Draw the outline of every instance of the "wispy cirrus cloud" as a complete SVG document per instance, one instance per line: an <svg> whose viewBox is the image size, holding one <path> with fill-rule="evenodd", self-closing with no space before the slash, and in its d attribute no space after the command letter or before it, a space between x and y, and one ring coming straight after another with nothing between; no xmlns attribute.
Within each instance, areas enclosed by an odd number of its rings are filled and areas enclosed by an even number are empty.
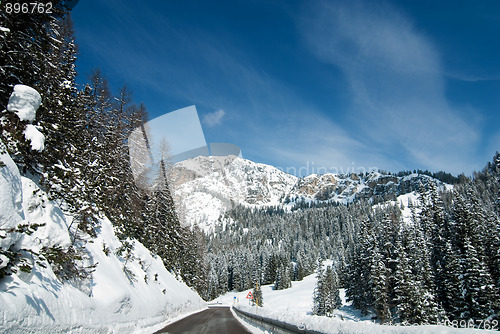
<svg viewBox="0 0 500 334"><path fill-rule="evenodd" d="M154 13L148 13L147 25L133 20L123 21L124 15L116 15L116 31L125 30L127 38L111 35L115 43L97 46L89 42L89 46L119 72L127 76L127 81L139 83L159 96L172 97L198 105L199 109L218 110L203 116L204 123L212 128L228 116L223 110L231 110L231 116L225 140L240 145L245 156L284 167L301 167L313 162L324 167L346 170L354 165L363 167L376 166L385 169L403 167L394 154L370 143L378 139L380 125L375 122L379 116L373 115L372 120L365 115L365 124L372 124L366 129L353 129L352 125L346 124L312 101L306 101L290 89L286 83L264 71L241 52L218 36L213 36L203 31L175 28L165 18ZM423 43L411 38L413 51L397 47L398 39L389 23L374 36L362 37L370 32L370 27L366 27L366 21L384 18L356 16L356 8L338 8L337 14L328 6L326 11L311 12L309 18L314 22L308 28L317 40L309 39L309 45L316 56L325 61L339 65L347 74L354 99L361 106L373 106L367 111L378 112L380 100L373 97L384 93L380 81L366 86L364 76L369 76L370 64L374 61L381 68L389 67L388 71L433 72L437 64L427 59L438 58L431 49L421 47ZM333 28L329 19L332 15L339 16ZM413 59L417 51L422 54L416 64ZM121 11L133 13L133 8L122 7ZM390 146L391 136L385 145ZM121 52L116 52L116 42ZM374 73L373 77L380 77L379 73ZM156 31L153 36L147 31ZM392 89L391 85L386 84L388 90Z"/></svg>
<svg viewBox="0 0 500 334"><path fill-rule="evenodd" d="M388 152L399 152L400 158L416 166L434 169L443 169L455 172L471 171L471 163L476 167L475 148L478 142L478 131L462 115L451 108L445 96L445 86L440 56L437 48L412 23L408 18L387 3L366 1L324 1L319 3L302 18L301 27L306 45L314 55L323 61L341 69L349 88L351 99L351 124L356 127L363 137L362 141L383 148Z"/></svg>
<svg viewBox="0 0 500 334"><path fill-rule="evenodd" d="M220 109L213 112L204 115L203 120L203 121L207 126L212 127L221 124L222 120L226 114L224 110Z"/></svg>
<svg viewBox="0 0 500 334"><path fill-rule="evenodd" d="M444 73L446 77L457 80L470 82L491 81L500 81L500 76L496 74L482 73L484 74L473 74L467 73L463 71L461 72L457 71L453 72L452 71L448 71Z"/></svg>

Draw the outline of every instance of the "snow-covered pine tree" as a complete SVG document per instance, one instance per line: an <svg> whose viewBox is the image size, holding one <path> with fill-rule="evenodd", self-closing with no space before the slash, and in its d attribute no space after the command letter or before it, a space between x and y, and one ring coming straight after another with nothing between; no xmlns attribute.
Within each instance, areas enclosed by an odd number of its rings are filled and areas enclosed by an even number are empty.
<svg viewBox="0 0 500 334"><path fill-rule="evenodd" d="M385 266L383 257L375 244L373 250L373 255L370 270L370 279L371 289L373 293L373 307L377 315L378 320L382 323L391 322L391 316L389 304L389 280L390 270Z"/></svg>
<svg viewBox="0 0 500 334"><path fill-rule="evenodd" d="M493 212L487 212L485 231L487 237L484 241L485 245L485 255L484 259L487 266L489 272L496 287L497 295L500 295L500 217Z"/></svg>
<svg viewBox="0 0 500 334"><path fill-rule="evenodd" d="M322 286L324 290L323 295L324 295L325 309L325 315L332 318L334 310L340 308L342 304L339 293L339 282L338 277L335 271L332 266L327 266L327 267L323 276L323 282Z"/></svg>
<svg viewBox="0 0 500 334"><path fill-rule="evenodd" d="M464 269L463 280L463 294L465 302L465 307L459 318L466 319L485 319L496 313L498 306L498 299L492 279L484 264L480 260L477 252L468 237L465 237L464 244L463 265Z"/></svg>
<svg viewBox="0 0 500 334"><path fill-rule="evenodd" d="M396 308L395 317L398 322L407 323L435 323L442 313L436 300L431 269L429 261L430 257L423 235L423 231L417 221L413 226L407 226L403 225L397 242L399 259L397 268L395 274L396 281L395 288L395 302Z"/></svg>
<svg viewBox="0 0 500 334"><path fill-rule="evenodd" d="M460 190L455 191L455 199L453 215L454 221L454 236L457 247L460 252L463 273L463 293L465 304L465 309L461 316L462 319L474 318L475 319L483 319L493 313L498 312L498 298L496 289L493 280L486 264L485 255L485 248L487 241L490 237L486 230L486 218L472 184L468 183Z"/></svg>
<svg viewBox="0 0 500 334"><path fill-rule="evenodd" d="M280 290L287 289L291 287L291 282L289 266L285 263L281 262L279 266L277 271L276 278L274 285L274 290Z"/></svg>
<svg viewBox="0 0 500 334"><path fill-rule="evenodd" d="M400 217L401 213L399 208L395 206L388 206L377 229L377 235L379 242L379 246L377 246L377 254L371 267L379 267L378 273L379 277L378 282L379 288L383 288L383 293L379 295L380 301L385 300L382 304L375 303L375 310L379 309L386 313L392 307L395 296L394 291L395 280L394 273L396 271L398 260L397 250L396 246L402 222ZM382 313L379 317L384 321L390 321L386 314ZM381 311L376 311L378 315Z"/></svg>
<svg viewBox="0 0 500 334"><path fill-rule="evenodd" d="M252 301L254 305L256 304L257 306L262 307L263 307L263 297L261 287L259 283L257 282L255 282L254 286L255 286L252 293L253 297L253 299Z"/></svg>
<svg viewBox="0 0 500 334"><path fill-rule="evenodd" d="M52 1L54 10L52 14L38 12L36 16L29 13L13 13L9 14L5 11L0 11L0 21L3 28L0 33L0 110L6 109L8 100L13 88L17 84L22 84L27 85L39 90L39 83L44 80L47 79L43 70L46 63L47 52L52 44L57 41L52 40L53 33L51 24L66 15L66 14L59 5L63 1L57 0ZM49 97L44 96L44 101Z"/></svg>
<svg viewBox="0 0 500 334"><path fill-rule="evenodd" d="M493 232L497 237L500 236L500 152L496 152L493 160L494 162L493 170L493 174L496 179L497 184L496 205L497 210L496 223L497 227L496 228L496 233ZM500 297L500 240L496 240L496 251L493 256L493 264L496 269L492 273L492 275L495 280L497 291L497 293Z"/></svg>
<svg viewBox="0 0 500 334"><path fill-rule="evenodd" d="M103 160L105 170L109 171L105 180L106 201L105 205L107 213L112 218L123 234L140 240L142 232L141 227L142 220L141 213L145 204L143 191L138 187L133 175L130 162L129 150L126 144L130 134L138 124L142 124L147 121L147 115L144 106L139 107L132 102L132 92L124 85L119 91L119 95L115 98L109 113L110 120L107 124L113 124L105 129L105 133L106 142L104 148L107 153Z"/></svg>
<svg viewBox="0 0 500 334"><path fill-rule="evenodd" d="M184 282L197 291L204 300L209 300L208 291L208 278L207 274L208 270L208 265L206 261L206 249L202 233L196 226L191 230L188 228L181 226L177 232L180 234L185 236L184 240L184 244L182 247L183 253L181 254L180 267L181 276Z"/></svg>
<svg viewBox="0 0 500 334"><path fill-rule="evenodd" d="M146 236L145 243L152 248L154 252L162 258L166 268L180 275L182 256L184 252L184 246L186 246L186 236L184 235L176 214L168 183L165 162L161 160L157 179L150 195L147 207L147 221L145 227L145 232Z"/></svg>
<svg viewBox="0 0 500 334"><path fill-rule="evenodd" d="M219 287L222 294L223 293L229 291L229 280L228 263L226 258L222 258L220 261L220 265L218 267Z"/></svg>
<svg viewBox="0 0 500 334"><path fill-rule="evenodd" d="M278 262L277 257L273 254L268 255L268 256L266 264L268 265L264 267L263 283L264 285L271 284L275 282L278 268Z"/></svg>
<svg viewBox="0 0 500 334"><path fill-rule="evenodd" d="M28 85L41 93L43 102L49 104L56 100L51 91L45 88L63 83L59 81L60 77L52 78L50 69L59 65L58 61L51 58L51 52L61 41L58 35L60 26L59 19L65 16L66 12L58 7L61 1L53 1L54 9L53 14L42 13L35 15L28 13L14 13L8 14L4 11L0 12L0 23L3 29L0 35L0 121L2 129L0 136L13 159L18 165L23 173L38 171L41 154L33 150L23 134L27 121L21 120L14 114L6 111L6 107L14 85L19 84ZM32 123L37 126L40 118L45 113L43 104L37 113L37 117Z"/></svg>
<svg viewBox="0 0 500 334"><path fill-rule="evenodd" d="M320 257L317 262L316 277L316 286L313 293L313 307L312 314L322 316L326 314L325 306L324 281L324 277L323 262Z"/></svg>
<svg viewBox="0 0 500 334"><path fill-rule="evenodd" d="M82 181L82 195L85 201L94 203L105 210L103 194L105 187L106 172L111 172L106 169L104 164L106 152L104 148L104 137L108 114L111 106L111 94L108 83L103 77L99 70L95 70L89 77L90 81L78 94L78 99L79 107L82 111L84 118L82 121L83 125L81 134L82 138L81 142L76 143L78 151L78 164Z"/></svg>
<svg viewBox="0 0 500 334"><path fill-rule="evenodd" d="M446 242L450 237L450 232L447 219L444 208L444 204L435 182L431 180L428 184L429 189L426 191L421 191L422 210L417 221L422 231L422 236L426 251L430 252L430 259L426 253L425 265L430 264L432 270L425 272L428 276L425 283L428 287L428 289L435 290L437 300L443 300L446 294L444 284L444 255L446 251Z"/></svg>
<svg viewBox="0 0 500 334"><path fill-rule="evenodd" d="M354 307L361 310L363 314L367 314L369 310L373 305L374 295L372 290L371 277L371 266L374 253L374 247L376 244L375 232L372 224L369 220L365 220L360 223L359 230L356 238L357 240L355 251L352 260L347 269L348 271L348 278L346 282L346 293L349 300L352 301Z"/></svg>
<svg viewBox="0 0 500 334"><path fill-rule="evenodd" d="M208 286L207 290L209 291L210 299L211 300L228 291L228 266L227 262L225 258L218 257L213 254L207 254L208 275L207 282Z"/></svg>
<svg viewBox="0 0 500 334"><path fill-rule="evenodd" d="M319 264L317 271L317 282L313 297L313 314L323 316L332 317L334 310L340 308L342 303L339 294L339 285L338 277L332 266L327 266L326 270L323 270L323 265Z"/></svg>
<svg viewBox="0 0 500 334"><path fill-rule="evenodd" d="M77 235L79 230L91 235L95 235L94 227L98 210L87 195L89 190L85 186L82 167L86 166L80 155L87 139L85 133L87 126L83 109L78 99L75 81L76 74L75 65L77 48L75 44L71 18L67 16L63 21L58 21L54 33L54 39L60 42L53 45L48 53L46 70L50 78L43 86L46 95L52 96L43 106L39 124L43 127L46 140L46 148L41 159L44 170L41 181L47 188L52 199L62 199L66 211L74 216L73 229L73 235Z"/></svg>
<svg viewBox="0 0 500 334"><path fill-rule="evenodd" d="M414 319L413 313L415 306L415 299L418 295L419 292L415 283L409 258L406 248L404 245L405 241L403 240L404 236L402 234L398 245L398 257L399 255L398 263L395 274L395 307L396 305L395 321L402 323L411 323Z"/></svg>
<svg viewBox="0 0 500 334"><path fill-rule="evenodd" d="M46 61L43 65L43 70L47 77L40 85L42 95L47 97L40 109L38 123L43 129L46 147L41 160L46 169L54 168L49 171L49 175L56 172L54 165L58 166L62 170L71 168L75 159L74 143L81 140L82 121L83 116L77 105L76 71L75 66L77 51L71 17L68 14L65 18L51 23L53 44L49 45L46 54ZM61 187L65 184L59 180ZM66 177L65 181L71 178Z"/></svg>
<svg viewBox="0 0 500 334"><path fill-rule="evenodd" d="M242 265L238 264L233 264L233 266L231 266L229 284L229 290L232 290L241 291L245 290L246 286L243 285L243 278L240 270Z"/></svg>
<svg viewBox="0 0 500 334"><path fill-rule="evenodd" d="M187 285L199 290L204 297L208 299L207 290L207 267L205 261L204 247L200 233L196 230L191 231L187 228L182 226L175 211L175 206L170 191L165 160L160 160L160 168L158 172L158 176L152 189L148 196L148 201L146 207L144 226L144 234L140 239L148 248L161 257L167 269L181 277Z"/></svg>
<svg viewBox="0 0 500 334"><path fill-rule="evenodd" d="M295 264L293 270L293 275L292 280L297 281L301 281L306 275L306 271L303 265L302 254L301 256L301 251L298 251L297 254Z"/></svg>
<svg viewBox="0 0 500 334"><path fill-rule="evenodd" d="M449 240L446 245L443 263L443 279L444 297L441 298L440 301L448 319L452 320L456 320L460 318L460 315L465 308L465 302L463 294L463 282L462 278L463 274L462 262L458 250L453 248L452 244Z"/></svg>
<svg viewBox="0 0 500 334"><path fill-rule="evenodd" d="M259 285L262 279L262 267L261 262L263 257L259 255L257 256L253 254L250 254L253 256L253 260L252 260L250 273L251 281L252 281L254 285L256 281Z"/></svg>
<svg viewBox="0 0 500 334"><path fill-rule="evenodd" d="M498 152L496 152L494 159L494 172L496 177L498 189L497 196L497 200L496 198L497 203L497 207L498 211L497 211L500 215L500 153Z"/></svg>

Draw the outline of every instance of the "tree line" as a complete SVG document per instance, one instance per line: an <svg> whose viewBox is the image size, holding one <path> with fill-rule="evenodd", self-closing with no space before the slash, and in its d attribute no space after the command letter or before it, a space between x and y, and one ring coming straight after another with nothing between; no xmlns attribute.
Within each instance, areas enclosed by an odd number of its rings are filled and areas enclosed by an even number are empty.
<svg viewBox="0 0 500 334"><path fill-rule="evenodd" d="M434 323L445 320L460 321L498 319L500 310L499 298L500 292L500 204L499 198L500 180L500 156L497 152L492 162L484 170L451 191L440 192L432 182L429 189L421 192L421 205L414 208L414 214L410 223L406 223L394 216L389 215L383 220L361 220L355 249L351 256L345 271L347 294L354 306L366 313L372 311L381 322L412 323Z"/></svg>
<svg viewBox="0 0 500 334"><path fill-rule="evenodd" d="M325 204L288 211L278 207L261 209L236 206L223 217L214 233L207 236L208 289L211 299L230 290L242 291L258 284L274 284L274 289L286 289L294 281L316 272L317 284L313 297L313 314L331 316L340 305L338 289L345 288L348 299L365 314L370 314L381 323L435 323L439 321L498 319L500 287L500 154L484 170L454 186L453 190L447 190L430 178L420 186L419 199L415 204L410 201L407 208L402 203L390 202L375 205L370 201L363 200L346 205ZM411 217L402 217L402 208L412 211ZM323 259L332 259L332 266L322 267Z"/></svg>
<svg viewBox="0 0 500 334"><path fill-rule="evenodd" d="M73 245L70 249L46 249L43 255L55 266L65 262L65 267L55 271L62 277L74 276L85 272L85 268L77 267L86 237L95 237L99 229L99 221L103 214L113 223L118 236L124 245L122 251L124 257L133 248L133 239L138 240L162 259L167 269L183 278L186 283L195 288L201 288L204 274L198 232L181 226L177 216L167 182L165 166L160 169L154 186L145 190L137 187L130 166L127 140L132 130L148 121L148 114L144 105L134 103L132 93L125 85L115 94L99 70L92 71L86 84L78 86L75 81L77 74L75 66L77 51L70 15L63 1L54 1L54 14L9 14L0 11L2 29L0 33L0 71L1 139L22 173L37 180L47 192L72 218L70 225ZM16 116L5 109L13 88L17 83L34 87L42 95L42 104L33 123L45 135L45 149L41 152L33 151L23 134L27 124ZM19 254L2 248L2 253L10 258L12 265L21 261ZM2 276L10 274L14 267L2 268Z"/></svg>

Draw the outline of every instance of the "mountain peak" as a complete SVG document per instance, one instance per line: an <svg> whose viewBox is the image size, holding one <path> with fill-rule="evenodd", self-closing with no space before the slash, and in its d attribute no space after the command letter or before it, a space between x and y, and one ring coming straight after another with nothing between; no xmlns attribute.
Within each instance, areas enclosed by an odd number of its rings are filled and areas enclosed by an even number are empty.
<svg viewBox="0 0 500 334"><path fill-rule="evenodd" d="M196 225L206 232L211 231L224 213L232 208L235 204L258 207L281 206L291 208L302 201L311 202L333 202L346 204L360 199L369 200L375 203L417 190L421 183L426 183L433 178L419 174L412 174L400 177L394 175L375 172L368 174L313 174L300 178L286 173L275 167L234 156L199 156L178 163L171 167L170 178L177 209L182 222L187 225Z"/></svg>

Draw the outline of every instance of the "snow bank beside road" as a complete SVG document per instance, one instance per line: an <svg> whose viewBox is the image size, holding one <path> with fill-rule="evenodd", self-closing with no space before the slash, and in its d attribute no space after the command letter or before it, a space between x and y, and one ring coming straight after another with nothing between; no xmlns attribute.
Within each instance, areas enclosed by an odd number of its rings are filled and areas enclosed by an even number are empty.
<svg viewBox="0 0 500 334"><path fill-rule="evenodd" d="M84 248L89 263L96 266L91 279L86 286L74 286L57 278L48 262L42 258L29 264L34 268L29 272L19 271L0 280L0 332L5 333L150 333L153 327L181 314L202 308L206 305L195 292L174 277L165 269L161 260L155 257L141 244L135 241L135 246L128 260L118 255L118 249L123 245L114 234L113 225L103 216L96 238L87 240ZM38 253L43 247L68 246L71 242L67 217L54 202L49 201L46 195L33 180L21 177L15 164L7 153L0 148L0 183L0 241L2 249ZM26 223L43 225L31 234L10 231ZM1 257L0 266L7 265L9 259Z"/></svg>
<svg viewBox="0 0 500 334"><path fill-rule="evenodd" d="M274 291L272 285L262 286L264 308L251 307L245 298L250 290L235 293L231 292L219 297L217 301L229 305L233 305L244 311L294 325L301 329L306 329L323 333L335 333L356 334L369 333L373 334L386 333L402 334L406 333L411 334L427 333L432 334L460 334L494 332L493 331L470 329L465 328L461 329L435 325L423 326L393 326L376 324L370 321L370 316L364 317L345 300L345 291L341 288L340 293L343 302L343 306L335 312L335 316L331 318L310 314L313 304L313 294L316 283L315 273L306 277L301 281L292 281L292 288Z"/></svg>

